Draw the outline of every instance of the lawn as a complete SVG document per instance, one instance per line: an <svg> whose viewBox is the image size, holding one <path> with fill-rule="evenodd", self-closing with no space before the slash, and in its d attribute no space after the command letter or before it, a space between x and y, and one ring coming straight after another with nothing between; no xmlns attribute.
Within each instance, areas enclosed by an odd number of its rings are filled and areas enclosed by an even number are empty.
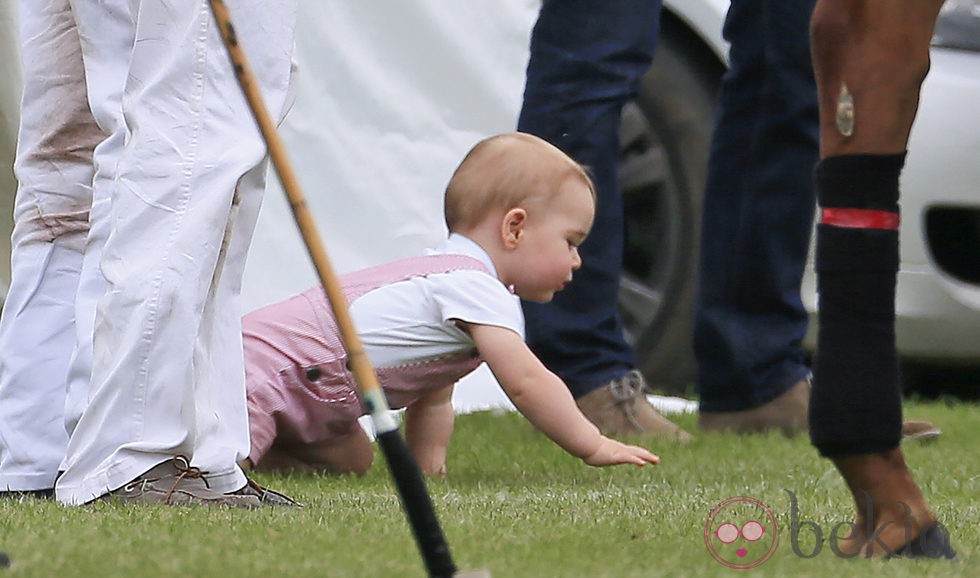
<svg viewBox="0 0 980 578"><path fill-rule="evenodd" d="M735 497L713 515L712 530L723 521L760 520L767 533L753 543L737 540L730 548L713 541L717 557L734 565L755 565L742 576L815 576L977 576L980 537L980 453L976 450L980 405L941 401L906 403L906 416L935 420L945 434L936 442L906 444L906 455L932 505L954 537L960 562L840 560L832 553L831 530L854 517L846 491L827 461L819 459L804 437L703 435L684 447L665 442L651 445L663 460L658 467L591 469L555 447L517 415L484 412L459 417L450 455L448 480L431 480L428 486L458 567L491 570L495 578L735 576L740 574L711 556L703 535L708 518L719 504ZM134 506L107 503L71 509L40 499L0 500L0 550L9 556L11 566L0 569L0 578L25 576L298 577L425 577L425 573L381 456L365 477L257 476L259 481L304 501L306 508L244 511ZM695 431L694 415L679 417L683 426ZM734 552L739 544L747 550L741 559ZM814 540L818 528L824 540Z"/></svg>

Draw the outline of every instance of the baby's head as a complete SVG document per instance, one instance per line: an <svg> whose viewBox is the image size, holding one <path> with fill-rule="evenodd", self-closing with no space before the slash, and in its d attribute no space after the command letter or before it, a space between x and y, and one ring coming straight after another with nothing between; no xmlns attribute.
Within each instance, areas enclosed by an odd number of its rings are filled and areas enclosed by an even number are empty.
<svg viewBox="0 0 980 578"><path fill-rule="evenodd" d="M517 294L526 300L546 302L571 279L571 273L581 265L577 249L591 228L595 207L595 194L592 182L584 168L554 146L539 138L525 133L508 133L487 138L473 147L456 170L447 187L445 198L445 220L450 231L466 235L481 245L489 254L502 281L514 287Z"/></svg>
<svg viewBox="0 0 980 578"><path fill-rule="evenodd" d="M539 204L545 206L558 197L566 180L576 181L586 186L594 198L594 187L585 169L556 147L537 137L526 133L514 132L489 137L477 143L463 159L448 184L445 196L445 220L450 231L465 234L494 212L507 210L513 207Z"/></svg>

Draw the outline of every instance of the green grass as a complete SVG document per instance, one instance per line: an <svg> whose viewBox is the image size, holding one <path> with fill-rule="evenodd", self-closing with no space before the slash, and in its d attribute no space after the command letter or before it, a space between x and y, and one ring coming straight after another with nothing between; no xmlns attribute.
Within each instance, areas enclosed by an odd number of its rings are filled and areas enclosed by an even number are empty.
<svg viewBox="0 0 980 578"><path fill-rule="evenodd" d="M804 437L701 435L690 445L653 444L663 461L659 467L594 469L566 455L516 415L477 414L460 417L450 453L450 478L428 483L456 562L461 569L489 568L496 578L703 576L739 575L711 558L702 537L707 517L717 503L734 496L751 496L770 506L782 528L774 557L744 575L808 577L813 576L976 576L980 533L980 453L976 450L980 405L936 402L906 404L906 416L933 420L946 432L936 443L906 445L906 455L934 509L950 529L961 558L959 563L944 562L840 560L824 545L819 555L805 560L793 552L788 489L798 496L800 520L816 522L826 531L853 516L846 491L827 461L819 459ZM108 503L82 508L63 508L49 501L0 499L0 551L8 553L12 563L0 576L86 577L149 576L424 577L425 572L381 457L366 477L326 478L301 475L256 477L261 482L301 499L306 508L241 511L129 506ZM801 531L799 549L807 554L815 548L812 532ZM696 430L693 415L678 420L691 431Z"/></svg>

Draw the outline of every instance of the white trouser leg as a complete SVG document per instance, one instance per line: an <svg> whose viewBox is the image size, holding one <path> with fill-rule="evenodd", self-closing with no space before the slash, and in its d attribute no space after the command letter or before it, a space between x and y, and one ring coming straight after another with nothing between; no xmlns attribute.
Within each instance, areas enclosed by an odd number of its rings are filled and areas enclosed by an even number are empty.
<svg viewBox="0 0 980 578"><path fill-rule="evenodd" d="M244 369L242 363L244 357L241 328L242 313L240 300L243 269L248 247L258 216L262 195L254 194L237 194L212 287L199 335L198 349L195 353L194 368L198 382L221 384L221 390L212 389L211 394L198 400L198 421L199 443L194 458L202 463L216 463L234 452L238 461L247 457L250 447L247 406L238 402L246 396ZM242 177L238 189L243 192L264 190L268 162L263 162ZM224 491L231 491L242 485L229 478ZM230 338L228 327L237 327L234 338ZM214 415L223 416L220 420L212 419Z"/></svg>
<svg viewBox="0 0 980 578"><path fill-rule="evenodd" d="M3 385L0 389L0 490L34 490L52 488L68 440L63 421L61 400L65 397L65 376L69 356L74 346L73 326L74 298L82 256L78 248L66 247L61 239L52 242L15 244L12 259L12 285L0 325L0 374Z"/></svg>
<svg viewBox="0 0 980 578"><path fill-rule="evenodd" d="M110 203L116 167L126 139L126 127L122 117L121 100L128 72L128 55L133 43L134 32L129 12L129 0L102 0L98 3L72 0L72 7L83 53L88 97L92 113L101 129L109 136L94 149L95 172L92 187L92 205L89 216L89 230L75 304L76 348L70 360L67 379L68 391L65 409L65 428L70 434L88 403L92 358L92 343L97 303L106 290L100 264L102 250L110 230Z"/></svg>
<svg viewBox="0 0 980 578"><path fill-rule="evenodd" d="M21 32L25 77L15 172L19 182L14 215L15 227L12 239L12 283L0 323L0 489L26 490L52 488L68 437L62 420L67 364L74 346L74 303L91 200L92 150L104 137L91 115L85 97L85 85L79 41L67 0L22 0L20 8Z"/></svg>
<svg viewBox="0 0 980 578"><path fill-rule="evenodd" d="M68 364L66 382L67 393L64 409L64 430L70 433L74 431L77 423L88 404L92 363L92 338L94 330L96 305L106 289L99 262L107 234L109 199L94 202L90 214L90 230L80 268L78 286L76 291L74 317L75 345ZM97 184L93 188L93 196L99 197L99 188ZM59 469L64 470L66 465L62 464ZM96 218L101 212L102 218Z"/></svg>
<svg viewBox="0 0 980 578"><path fill-rule="evenodd" d="M238 390L244 396L246 392L244 369L241 363L244 355L240 322L244 313L241 308L242 275L249 245L255 228L262 199L260 195L241 193L249 191L263 191L266 185L269 162L265 160L242 177L233 201L233 212L227 228L212 289L214 296L208 300L212 310L206 310L200 332L199 345L194 362L201 383L224 383L227 388L220 397L198 404L200 443L194 456L203 463L212 463L231 452L245 448L246 453L237 455L236 462L246 458L250 449L247 406L239 403ZM283 119L293 103L296 67L293 63L289 89L279 119ZM235 339L230 339L221 328L236 326ZM237 481L230 479L225 486L225 491L238 489ZM223 420L212 420L211 415L223 416ZM223 274L226 270L237 273ZM210 352L210 362L205 353Z"/></svg>
<svg viewBox="0 0 980 578"><path fill-rule="evenodd" d="M249 191L265 191L269 163L268 158L243 176L239 182L217 267L201 328L194 363L198 383L214 383L223 384L219 397L198 401L198 420L199 444L194 458L202 463L216 463L231 453L245 448L245 454L237 454L236 462L246 458L250 450L247 405L239 402L246 393L244 369L242 362L244 356L241 328L241 319L244 313L241 308L242 275L248 250L259 214L262 198L262 194L248 194ZM294 63L291 67L291 82L278 119L282 120L293 102L295 67ZM216 481L224 491L231 491L242 487L236 477ZM227 328L236 327L233 340ZM214 420L212 415L220 415L224 419Z"/></svg>
<svg viewBox="0 0 980 578"><path fill-rule="evenodd" d="M187 454L195 465L208 472L212 489L228 492L245 484L235 460L249 452L241 353L230 360L228 348L215 351L213 343L241 343L241 328L237 302L245 253L263 190L253 180L241 178L262 163L265 151L214 26L207 0L184 0L166 3L133 1L137 22L123 109L130 135L118 164L111 206L111 228L101 263L108 288L96 316L90 403L69 441L65 475L58 481L58 499L65 503L84 503L122 485L175 454ZM290 78L295 8L293 1L240 0L228 3L241 41L271 110L282 111ZM219 269L219 257L233 212L232 201L236 186L243 200L236 218L250 226L238 236L233 222L226 256Z"/></svg>

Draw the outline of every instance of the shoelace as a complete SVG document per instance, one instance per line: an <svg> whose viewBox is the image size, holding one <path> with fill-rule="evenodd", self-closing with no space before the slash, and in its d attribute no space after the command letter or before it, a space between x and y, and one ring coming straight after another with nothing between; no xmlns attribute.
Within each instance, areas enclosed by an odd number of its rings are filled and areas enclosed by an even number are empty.
<svg viewBox="0 0 980 578"><path fill-rule="evenodd" d="M290 504L300 506L300 504L291 498L281 493L268 489L256 482L247 476L245 486L238 491L233 493L241 495L248 495L251 488L252 494L257 496L261 502L266 502L270 496Z"/></svg>
<svg viewBox="0 0 980 578"><path fill-rule="evenodd" d="M210 487L206 478L204 477L208 472L204 471L199 468L190 465L186 457L182 456L175 456L173 459L173 464L178 473L173 484L167 494L164 501L166 504L170 504L170 499L183 479L196 479L200 478L204 483L206 488Z"/></svg>
<svg viewBox="0 0 980 578"><path fill-rule="evenodd" d="M642 377L638 370L632 370L624 376L611 382L608 386L613 400L609 407L618 407L635 428L642 429L641 425L635 417L635 400L644 394L644 385Z"/></svg>
<svg viewBox="0 0 980 578"><path fill-rule="evenodd" d="M172 462L174 467L178 472L172 485L165 497L164 503L169 505L172 497L181 481L185 479L202 479L206 488L210 487L205 476L208 472L202 470L189 464L189 460L184 456L178 455L173 458ZM158 477L154 478L143 478L126 486L124 491L132 491L137 484L140 486L141 491L145 491L146 485L164 479L164 477Z"/></svg>
<svg viewBox="0 0 980 578"><path fill-rule="evenodd" d="M248 487L257 493L260 500L264 499L265 495L267 494L268 490L259 484L249 477L246 477L246 486L242 488L242 491L246 491Z"/></svg>

